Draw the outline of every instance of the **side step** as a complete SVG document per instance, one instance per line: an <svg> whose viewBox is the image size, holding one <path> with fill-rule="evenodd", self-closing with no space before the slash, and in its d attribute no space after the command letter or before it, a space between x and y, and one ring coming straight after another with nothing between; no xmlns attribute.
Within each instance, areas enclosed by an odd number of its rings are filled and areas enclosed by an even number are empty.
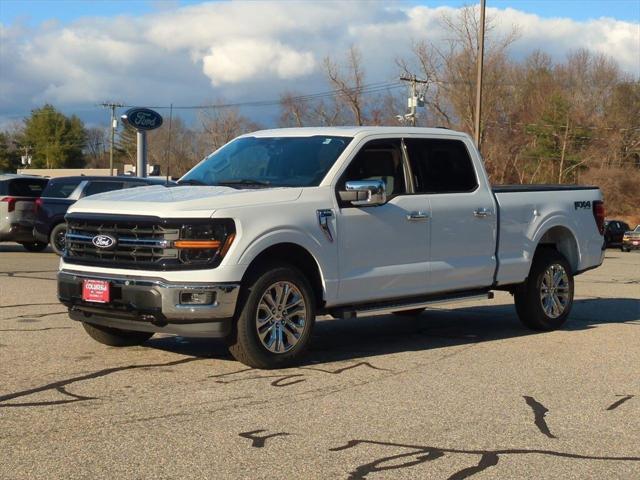
<svg viewBox="0 0 640 480"><path fill-rule="evenodd" d="M475 290L469 291L451 293L449 294L407 298L369 304L347 306L337 307L330 309L330 313L335 317L347 319L353 319L359 316L363 316L383 314L388 314L396 311L426 308L430 305L460 301L485 300L494 298L494 293L486 290Z"/></svg>

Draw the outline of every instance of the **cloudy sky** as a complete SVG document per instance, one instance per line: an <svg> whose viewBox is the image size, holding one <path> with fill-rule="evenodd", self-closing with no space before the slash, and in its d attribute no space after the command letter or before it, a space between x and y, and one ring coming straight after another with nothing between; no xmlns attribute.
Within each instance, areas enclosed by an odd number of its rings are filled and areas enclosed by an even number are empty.
<svg viewBox="0 0 640 480"><path fill-rule="evenodd" d="M353 44L362 50L368 83L395 82L397 73L394 59L409 55L411 43L417 40L445 41L447 35L438 22L443 13L452 12L467 2L455 0L398 2L390 1L258 1L248 2L144 1L104 0L98 1L0 0L0 122L24 117L33 108L49 102L69 113L76 113L92 124L105 121L107 115L95 105L108 99L136 105L200 105L222 99L231 102L277 99L282 90L294 90L302 94L326 91L321 72L322 59L327 55L338 56ZM584 47L613 56L627 73L640 79L640 0L510 0L488 0L488 14L494 17L498 34L518 25L521 35L512 48L513 58L521 58L534 49L544 50L560 61L569 51ZM243 112L270 122L267 114L258 107L246 107Z"/></svg>

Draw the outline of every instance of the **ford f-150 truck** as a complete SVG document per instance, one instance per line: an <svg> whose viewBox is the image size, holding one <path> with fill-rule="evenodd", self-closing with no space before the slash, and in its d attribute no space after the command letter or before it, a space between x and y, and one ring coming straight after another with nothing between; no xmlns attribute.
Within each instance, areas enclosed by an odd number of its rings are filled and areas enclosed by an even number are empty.
<svg viewBox="0 0 640 480"><path fill-rule="evenodd" d="M431 303L492 295L492 290L505 290L514 294L517 315L531 329L549 330L561 327L570 313L574 295L574 276L602 264L604 253L604 208L601 191L596 187L539 185L490 187L480 154L467 134L444 129L385 127L328 127L267 130L240 136L201 161L174 186L152 186L94 195L74 203L66 217L68 227L58 280L58 298L96 341L113 346L138 345L159 331L186 336L226 337L232 356L247 365L260 368L282 367L296 362L307 347L317 314L350 317L386 312L418 314Z"/></svg>

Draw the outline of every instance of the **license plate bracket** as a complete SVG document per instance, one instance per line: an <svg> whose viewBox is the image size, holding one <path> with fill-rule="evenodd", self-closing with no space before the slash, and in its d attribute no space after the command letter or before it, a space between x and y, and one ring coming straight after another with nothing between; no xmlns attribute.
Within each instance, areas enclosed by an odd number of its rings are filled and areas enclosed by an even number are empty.
<svg viewBox="0 0 640 480"><path fill-rule="evenodd" d="M110 284L107 280L88 279L84 279L82 285L82 300L84 301L96 303L108 303L110 300Z"/></svg>

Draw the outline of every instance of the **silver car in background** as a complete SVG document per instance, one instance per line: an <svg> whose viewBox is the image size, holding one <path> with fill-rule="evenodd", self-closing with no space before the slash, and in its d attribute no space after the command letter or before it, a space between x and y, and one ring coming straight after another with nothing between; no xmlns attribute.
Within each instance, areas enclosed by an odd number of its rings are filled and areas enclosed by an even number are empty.
<svg viewBox="0 0 640 480"><path fill-rule="evenodd" d="M48 179L36 176L9 174L0 174L0 242L9 241L17 242L24 246L28 251L42 251L47 247L47 243L40 242L35 239L32 234L35 219L36 207L36 201L48 183Z"/></svg>

